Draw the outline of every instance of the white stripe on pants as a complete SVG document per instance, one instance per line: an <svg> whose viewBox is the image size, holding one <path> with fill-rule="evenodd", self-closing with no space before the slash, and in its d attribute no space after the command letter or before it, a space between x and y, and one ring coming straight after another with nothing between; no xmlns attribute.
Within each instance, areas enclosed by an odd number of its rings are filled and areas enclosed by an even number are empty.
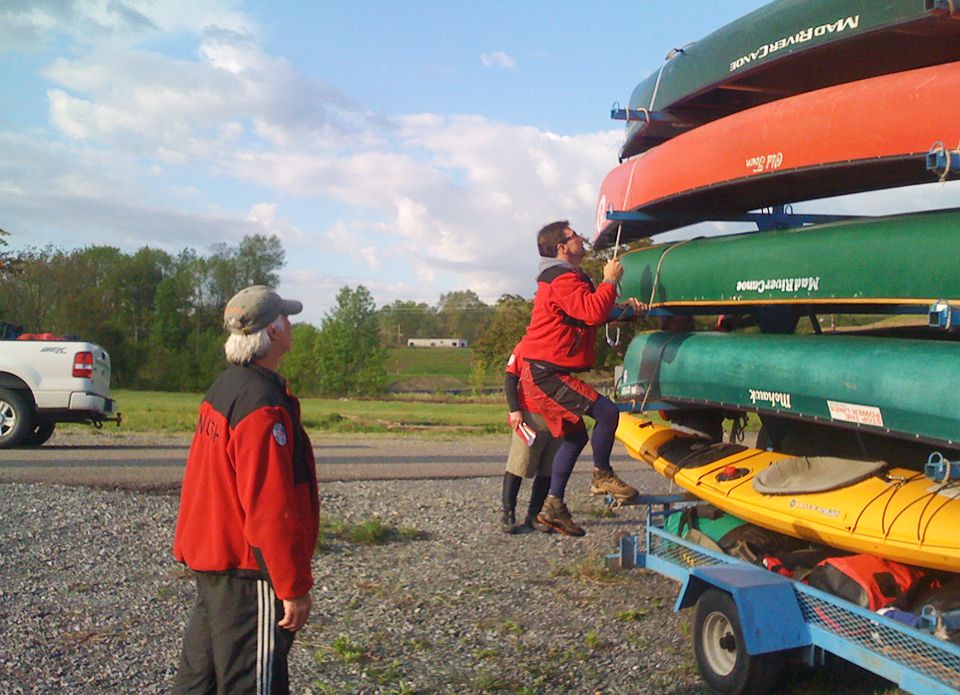
<svg viewBox="0 0 960 695"><path fill-rule="evenodd" d="M257 650L257 695L269 695L272 681L272 669L275 647L275 642L274 638L276 625L275 594L268 581L258 579L258 627Z"/></svg>

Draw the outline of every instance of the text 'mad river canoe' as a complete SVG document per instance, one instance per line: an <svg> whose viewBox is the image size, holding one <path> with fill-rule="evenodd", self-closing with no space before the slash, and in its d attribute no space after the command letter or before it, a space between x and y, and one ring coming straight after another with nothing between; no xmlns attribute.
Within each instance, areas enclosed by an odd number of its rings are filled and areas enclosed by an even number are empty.
<svg viewBox="0 0 960 695"><path fill-rule="evenodd" d="M621 255L624 272L619 289L622 297L636 297L654 308L682 309L686 313L741 313L763 305L793 304L816 309L820 313L893 313L908 306L912 313L923 313L936 301L960 303L960 209L845 221L809 227L694 239L642 248Z"/></svg>
<svg viewBox="0 0 960 695"><path fill-rule="evenodd" d="M960 438L960 343L955 340L929 340L838 335L787 335L704 332L657 332L638 335L630 343L623 361L623 374L616 396L639 403L665 402L685 406L715 406L854 429L870 434L896 437L947 449L956 448Z"/></svg>
<svg viewBox="0 0 960 695"><path fill-rule="evenodd" d="M673 50L664 64L636 86L628 102L626 141L620 152L621 158L631 157L685 131L721 117L777 99L841 83L960 59L960 4L942 0L779 0L760 8L680 50Z"/></svg>
<svg viewBox="0 0 960 695"><path fill-rule="evenodd" d="M705 220L721 219L761 208L812 199L936 181L937 177L925 167L927 154L937 142L952 150L960 144L960 122L954 105L960 103L960 63L954 62L851 82L767 103L711 122L676 137L616 167L602 182L598 201L595 245L600 248L614 244L620 224L624 242ZM607 211L632 211L645 214L644 220L616 222L607 220Z"/></svg>

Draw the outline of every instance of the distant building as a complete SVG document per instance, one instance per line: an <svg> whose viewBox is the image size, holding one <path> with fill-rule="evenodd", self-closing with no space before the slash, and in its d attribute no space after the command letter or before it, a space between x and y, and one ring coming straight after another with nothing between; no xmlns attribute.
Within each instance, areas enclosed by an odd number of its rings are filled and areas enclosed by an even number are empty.
<svg viewBox="0 0 960 695"><path fill-rule="evenodd" d="M408 347L432 347L455 348L466 348L468 345L467 340L460 338L409 338L407 344Z"/></svg>

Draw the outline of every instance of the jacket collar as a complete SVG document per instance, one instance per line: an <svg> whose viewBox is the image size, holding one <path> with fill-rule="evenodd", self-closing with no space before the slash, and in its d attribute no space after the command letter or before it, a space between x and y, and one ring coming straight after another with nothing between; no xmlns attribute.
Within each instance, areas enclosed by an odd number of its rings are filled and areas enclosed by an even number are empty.
<svg viewBox="0 0 960 695"><path fill-rule="evenodd" d="M537 275L538 279L542 273L547 270L554 267L562 267L570 269L576 272L580 272L577 268L568 262L562 260L554 257L547 257L541 256Z"/></svg>

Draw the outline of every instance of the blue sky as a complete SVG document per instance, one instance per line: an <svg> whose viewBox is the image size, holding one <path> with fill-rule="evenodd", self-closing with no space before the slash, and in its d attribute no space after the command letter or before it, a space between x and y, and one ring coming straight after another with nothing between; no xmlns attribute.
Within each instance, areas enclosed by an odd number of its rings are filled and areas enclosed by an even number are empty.
<svg viewBox="0 0 960 695"><path fill-rule="evenodd" d="M189 245L204 254L216 242L235 242L250 233L277 234L288 252L279 290L305 301L304 320L319 323L340 286L364 284L380 304L407 298L434 304L442 292L471 288L490 303L506 292L533 296L536 261L533 234L544 223L563 217L588 234L591 230L598 185L616 163L624 129L608 117L612 102L626 103L635 84L657 69L666 54L765 4L747 0L700 3L652 0L635 3L495 1L236 2L225 0L0 0L0 221L13 247L107 244L131 251L146 244L175 252ZM828 211L897 211L892 196L880 194L832 203ZM909 209L945 194L923 190L897 199Z"/></svg>

